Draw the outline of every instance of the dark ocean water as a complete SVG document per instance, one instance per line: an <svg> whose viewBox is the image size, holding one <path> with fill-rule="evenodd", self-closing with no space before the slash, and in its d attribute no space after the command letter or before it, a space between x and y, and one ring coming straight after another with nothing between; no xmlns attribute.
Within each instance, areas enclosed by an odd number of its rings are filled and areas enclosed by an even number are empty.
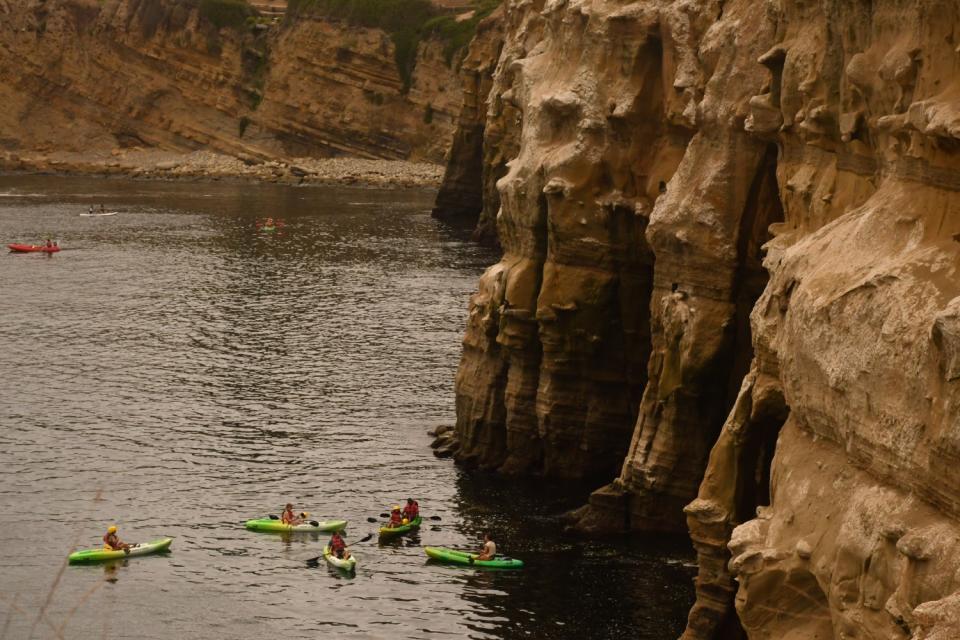
<svg viewBox="0 0 960 640"><path fill-rule="evenodd" d="M556 516L581 503L590 487L539 486L471 476L432 456L426 429L453 422L453 383L468 300L481 271L497 257L429 216L432 194L419 192L0 176L0 237L6 243L56 237L65 250L53 256L0 254L0 556L0 638L245 638L269 633L287 637L666 638L678 636L693 598L690 544L660 539L592 543L562 535ZM347 518L349 543L377 530L368 520L409 494L419 498L425 514L441 517L416 536L381 548L374 540L354 545L360 566L352 578L314 562L326 537L307 535L290 538L244 531L243 520L278 512L288 499L317 518ZM473 547L482 528L495 528L501 549L528 563L522 572L488 572L427 564L422 545ZM71 549L95 546L110 522L131 542L173 535L172 553L105 566L64 567ZM269 234L255 224L267 215L282 219L285 226ZM77 215L100 202L117 216L92 218Z"/></svg>

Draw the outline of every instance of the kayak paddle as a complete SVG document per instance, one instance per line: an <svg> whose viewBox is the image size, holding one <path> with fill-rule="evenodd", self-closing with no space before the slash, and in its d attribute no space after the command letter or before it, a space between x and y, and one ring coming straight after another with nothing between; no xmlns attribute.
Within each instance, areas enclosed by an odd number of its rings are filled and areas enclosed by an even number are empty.
<svg viewBox="0 0 960 640"><path fill-rule="evenodd" d="M319 527L320 525L319 521L313 520L306 520L308 521L303 521L315 527ZM271 514L268 517L272 520L279 520L282 519L278 516Z"/></svg>

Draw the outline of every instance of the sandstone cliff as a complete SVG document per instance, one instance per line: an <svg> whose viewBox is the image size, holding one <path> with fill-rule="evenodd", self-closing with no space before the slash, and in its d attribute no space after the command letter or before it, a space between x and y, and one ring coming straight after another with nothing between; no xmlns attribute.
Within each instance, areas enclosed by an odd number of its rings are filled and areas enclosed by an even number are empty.
<svg viewBox="0 0 960 640"><path fill-rule="evenodd" d="M684 638L955 638L960 624L960 471L956 465L960 286L958 275L960 180L960 6L942 0L843 2L829 0L711 1L515 0L506 5L503 48L495 70L484 127L517 144L499 181L497 230L504 258L485 273L471 304L457 386L458 427L445 445L461 462L511 473L613 478L576 516L580 530L689 530L700 557L699 594Z"/></svg>
<svg viewBox="0 0 960 640"><path fill-rule="evenodd" d="M386 32L307 14L284 20L203 11L204 3L191 0L0 0L0 149L10 152L37 151L107 152L119 148L138 147L180 151L206 149L251 159L350 155L368 158L442 160L450 141L461 103L459 80L443 51L445 43L427 40L419 45L412 75L407 83L398 70L393 42Z"/></svg>
<svg viewBox="0 0 960 640"><path fill-rule="evenodd" d="M467 220L476 225L475 238L486 243L496 243L494 218L499 205L499 195L496 189L496 182L505 172L504 146L496 135L494 128L488 126L487 101L490 96L493 76L503 43L503 11L499 10L479 24L460 67L460 74L463 98L457 127L449 152L444 179L436 198L433 216L448 220Z"/></svg>

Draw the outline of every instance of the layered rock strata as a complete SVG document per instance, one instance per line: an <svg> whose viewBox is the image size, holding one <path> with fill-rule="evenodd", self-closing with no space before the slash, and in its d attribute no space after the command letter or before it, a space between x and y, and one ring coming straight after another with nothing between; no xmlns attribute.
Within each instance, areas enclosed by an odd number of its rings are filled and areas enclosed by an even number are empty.
<svg viewBox="0 0 960 640"><path fill-rule="evenodd" d="M605 0L525 2L507 4L505 39L488 104L487 132L498 126L518 143L500 182L497 230L505 257L484 274L471 305L457 385L458 424L444 446L464 463L511 472L577 477L616 476L576 516L581 530L689 530L700 557L697 596L684 638L954 638L958 628L960 477L957 462L960 227L960 80L960 6L939 0L850 2L653 0L626 4ZM516 109L513 125L498 117L497 103Z"/></svg>
<svg viewBox="0 0 960 640"><path fill-rule="evenodd" d="M421 45L408 91L394 63L394 46L388 34L379 30L359 28L307 16L289 20L216 27L191 0L30 0L22 2L0 2L0 101L0 148L10 151L100 152L133 147L187 151L206 149L239 157L264 159L350 155L367 158L442 160L453 131L461 102L458 78L445 60L442 43L429 41Z"/></svg>

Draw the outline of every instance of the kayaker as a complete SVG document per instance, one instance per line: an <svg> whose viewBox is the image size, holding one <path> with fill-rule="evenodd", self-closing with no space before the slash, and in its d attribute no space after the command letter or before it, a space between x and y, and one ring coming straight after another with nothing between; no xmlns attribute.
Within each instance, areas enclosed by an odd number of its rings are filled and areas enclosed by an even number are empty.
<svg viewBox="0 0 960 640"><path fill-rule="evenodd" d="M408 497L406 506L404 507L402 515L405 520L411 522L419 516L419 506L418 502Z"/></svg>
<svg viewBox="0 0 960 640"><path fill-rule="evenodd" d="M392 528L400 527L403 523L403 519L401 513L401 509L399 505L395 505L392 509L389 523L388 527Z"/></svg>
<svg viewBox="0 0 960 640"><path fill-rule="evenodd" d="M87 213L91 215L94 214L94 209L93 205L90 205Z"/></svg>
<svg viewBox="0 0 960 640"><path fill-rule="evenodd" d="M100 213L104 213L105 211L104 203L103 205L101 202L100 207Z"/></svg>
<svg viewBox="0 0 960 640"><path fill-rule="evenodd" d="M131 545L124 543L119 540L117 533L118 529L116 525L112 525L108 527L107 532L103 537L104 545L106 550L123 550L125 551L129 549Z"/></svg>
<svg viewBox="0 0 960 640"><path fill-rule="evenodd" d="M484 543L480 552L477 556L475 560L491 560L495 559L497 551L496 543L493 540L490 532L484 532L483 537Z"/></svg>
<svg viewBox="0 0 960 640"><path fill-rule="evenodd" d="M331 552L334 556L340 559L349 559L350 554L346 547L344 539L339 531L334 531L331 537L329 547L330 545Z"/></svg>
<svg viewBox="0 0 960 640"><path fill-rule="evenodd" d="M293 506L291 503L287 503L284 511L281 517L282 524L293 525L297 525L303 523L306 514L301 514L302 518L295 515L293 511Z"/></svg>
<svg viewBox="0 0 960 640"><path fill-rule="evenodd" d="M53 241L49 238L46 239L46 245L44 245L48 248L52 248L54 245Z"/></svg>

